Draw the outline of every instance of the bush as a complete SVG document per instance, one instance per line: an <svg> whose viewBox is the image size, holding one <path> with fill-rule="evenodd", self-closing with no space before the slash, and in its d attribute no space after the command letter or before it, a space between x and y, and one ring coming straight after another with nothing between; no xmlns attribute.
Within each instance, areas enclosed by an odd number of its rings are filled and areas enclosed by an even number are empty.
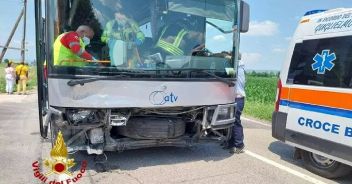
<svg viewBox="0 0 352 184"><path fill-rule="evenodd" d="M259 73L251 73L246 75L246 102L244 112L245 115L264 120L269 121L271 120L271 116L274 109L275 100L276 96L276 86L278 78L277 78L275 73Z"/></svg>

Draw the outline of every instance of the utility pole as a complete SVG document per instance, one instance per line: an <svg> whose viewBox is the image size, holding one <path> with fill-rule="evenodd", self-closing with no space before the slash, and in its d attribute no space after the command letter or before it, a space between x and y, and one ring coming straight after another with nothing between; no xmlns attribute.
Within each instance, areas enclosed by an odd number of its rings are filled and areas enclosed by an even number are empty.
<svg viewBox="0 0 352 184"><path fill-rule="evenodd" d="M24 11L26 10L23 9L18 17L14 26L7 41L6 42L2 51L0 55L0 63L1 63L4 56L6 52L9 47L9 45L13 37L16 30L21 19L24 14Z"/></svg>
<svg viewBox="0 0 352 184"><path fill-rule="evenodd" d="M24 0L24 6L23 11L24 9L23 22L23 35L21 51L22 61L24 64L25 60L25 48L26 32L26 20L27 0Z"/></svg>
<svg viewBox="0 0 352 184"><path fill-rule="evenodd" d="M7 47L0 45L0 48L5 48L14 50L18 50L21 51L22 49L23 48L11 47ZM25 49L27 53L28 50L29 49Z"/></svg>

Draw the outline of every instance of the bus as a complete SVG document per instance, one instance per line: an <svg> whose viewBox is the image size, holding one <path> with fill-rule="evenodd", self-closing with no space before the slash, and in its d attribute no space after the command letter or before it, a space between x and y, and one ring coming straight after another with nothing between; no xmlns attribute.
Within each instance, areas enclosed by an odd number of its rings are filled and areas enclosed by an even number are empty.
<svg viewBox="0 0 352 184"><path fill-rule="evenodd" d="M305 167L312 172L327 178L336 178L351 173L352 159L352 54L351 48L352 36L352 9L342 9L324 10L316 10L308 12L301 20L289 46L289 50L280 74L275 111L272 118L272 133L273 137L286 143L296 147L295 157L303 159Z"/></svg>
<svg viewBox="0 0 352 184"><path fill-rule="evenodd" d="M38 73L38 99L41 135L45 138L50 135L53 142L58 132L62 132L69 152L83 150L90 154L100 155L107 151L119 151L160 146L191 146L197 143L213 141L226 142L231 135L231 128L235 120L234 113L235 107L235 87L240 41L240 33L248 31L249 23L249 4L239 0L79 0L40 0L35 2ZM92 59L71 58L61 58L71 53L61 54L62 50L70 50L71 46L63 48L63 35L77 31L80 26L88 27L95 33L88 44L81 36L78 45L84 44L85 51L92 55ZM57 49L56 44L59 40L62 45Z"/></svg>

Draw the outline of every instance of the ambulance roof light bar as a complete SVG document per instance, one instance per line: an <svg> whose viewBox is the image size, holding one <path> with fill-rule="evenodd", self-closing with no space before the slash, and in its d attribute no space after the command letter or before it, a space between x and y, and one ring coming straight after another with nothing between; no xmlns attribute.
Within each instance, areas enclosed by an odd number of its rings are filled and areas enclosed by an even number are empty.
<svg viewBox="0 0 352 184"><path fill-rule="evenodd" d="M307 12L303 15L306 16L311 15L323 12L328 11L326 10L312 10Z"/></svg>

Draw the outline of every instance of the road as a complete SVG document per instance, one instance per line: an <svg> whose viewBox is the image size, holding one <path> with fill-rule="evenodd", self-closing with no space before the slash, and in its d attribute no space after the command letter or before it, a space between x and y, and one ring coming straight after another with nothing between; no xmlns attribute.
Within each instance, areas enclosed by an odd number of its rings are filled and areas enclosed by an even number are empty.
<svg viewBox="0 0 352 184"><path fill-rule="evenodd" d="M352 175L338 180L328 180L306 171L302 166L302 161L292 160L293 148L275 140L271 136L271 127L266 124L249 120L244 120L246 149L245 153L237 155L231 155L216 144L199 145L191 148L156 148L128 151L120 153L108 153L107 172L97 172L99 168L94 164L93 157L80 152L73 155L78 164L83 160L88 160L88 169L77 183L103 184L114 183L128 184L153 183L196 183L221 183L278 184L298 184L323 183L332 184L336 183L345 184L352 183ZM27 96L16 96L0 95L0 164L2 168L0 172L0 183L20 184L25 183L40 183L38 179L33 176L32 163L37 160L41 163L43 159L49 158L51 146L50 141L41 139L39 134L36 95L32 94Z"/></svg>

